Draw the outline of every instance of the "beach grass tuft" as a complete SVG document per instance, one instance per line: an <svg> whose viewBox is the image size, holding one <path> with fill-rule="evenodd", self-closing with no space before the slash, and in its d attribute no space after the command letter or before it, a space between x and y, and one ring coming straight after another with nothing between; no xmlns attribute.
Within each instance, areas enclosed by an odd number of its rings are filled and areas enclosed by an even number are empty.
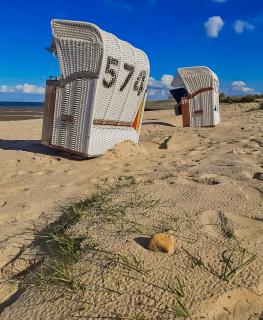
<svg viewBox="0 0 263 320"><path fill-rule="evenodd" d="M222 253L223 263L224 261L224 267L221 275L221 279L224 281L229 282L240 272L246 267L252 263L256 258L256 254L249 253L247 249L242 247L238 247L231 250L227 250Z"/></svg>
<svg viewBox="0 0 263 320"><path fill-rule="evenodd" d="M74 264L77 263L84 251L90 251L98 257L112 263L121 265L126 271L134 271L143 274L148 273L141 267L141 263L133 254L125 255L108 252L100 248L90 239L88 233L83 237L75 237L71 235L70 230L83 219L87 220L98 219L102 222L110 222L115 224L121 221L125 220L125 216L128 211L137 210L147 211L157 207L160 201L152 199L141 191L137 190L135 180L128 177L125 179L118 179L113 183L99 186L86 197L73 203L67 207L61 208L62 214L56 222L49 225L37 235L37 242L43 257L42 262L30 278L28 284L61 284L71 289L80 288L79 280L73 275ZM81 245L85 240L85 246ZM124 196L119 197L120 194Z"/></svg>

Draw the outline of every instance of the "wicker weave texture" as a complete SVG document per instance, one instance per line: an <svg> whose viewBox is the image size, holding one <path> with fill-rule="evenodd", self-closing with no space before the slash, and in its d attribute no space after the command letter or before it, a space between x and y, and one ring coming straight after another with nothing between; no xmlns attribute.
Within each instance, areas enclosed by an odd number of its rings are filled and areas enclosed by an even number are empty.
<svg viewBox="0 0 263 320"><path fill-rule="evenodd" d="M117 129L111 126L97 126L93 128L90 139L89 156L97 156L102 154L106 151L113 148L113 147L121 142L129 140L136 143L139 139L139 135L133 128L123 127ZM100 142L103 141L103 143Z"/></svg>
<svg viewBox="0 0 263 320"><path fill-rule="evenodd" d="M102 154L117 143L129 139L138 143L139 134L132 127L122 128L113 125L105 131L105 126L92 125L94 121L101 120L115 122L124 122L132 124L136 116L145 93L149 75L149 62L145 53L113 35L100 29L92 24L84 22L61 20L51 20L53 40L60 67L62 79L67 83L57 89L54 122L52 140L53 145L91 156Z"/></svg>
<svg viewBox="0 0 263 320"><path fill-rule="evenodd" d="M190 127L197 127L214 126L220 123L219 106L219 82L218 78L214 72L207 67L192 67L190 68L179 68L178 73L173 82L172 81L172 86L179 86L182 81L185 88L186 88L189 94L193 94L199 90L205 88L213 88L213 91L208 91L202 92L190 99L189 103L190 113ZM200 109L203 113L199 113Z"/></svg>
<svg viewBox="0 0 263 320"><path fill-rule="evenodd" d="M93 93L95 89L95 80L83 79L79 79L68 84L63 88L58 88L57 91L56 101L54 122L52 138L52 144L84 154L87 147L88 131L91 126L90 120L91 118L91 107L93 100ZM64 121L62 117L66 115L72 116L73 120L72 122Z"/></svg>
<svg viewBox="0 0 263 320"><path fill-rule="evenodd" d="M145 94L138 111L138 122L136 128L130 127L124 127L102 126L93 126L91 132L89 147L89 156L96 156L104 153L108 150L112 148L117 144L124 141L129 140L135 143L138 143L143 115L147 94Z"/></svg>
<svg viewBox="0 0 263 320"><path fill-rule="evenodd" d="M98 82L98 87L96 92L95 103L94 117L105 120L126 121L132 122L135 117L142 99L145 92L149 76L149 64L147 56L140 50L133 47L126 42L120 40L113 35L106 32L102 32L104 48L103 58L100 75ZM138 87L143 85L139 93L135 87L138 81ZM142 79L136 80L142 73L145 75ZM130 74L131 76L126 85L126 81Z"/></svg>

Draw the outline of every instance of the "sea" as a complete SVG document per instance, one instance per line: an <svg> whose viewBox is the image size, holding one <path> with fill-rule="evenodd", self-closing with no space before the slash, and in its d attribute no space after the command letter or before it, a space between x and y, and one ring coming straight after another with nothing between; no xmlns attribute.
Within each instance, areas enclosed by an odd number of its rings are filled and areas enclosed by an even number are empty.
<svg viewBox="0 0 263 320"><path fill-rule="evenodd" d="M0 102L0 108L8 109L8 108L12 109L29 108L42 108L44 107L44 103L42 102Z"/></svg>
<svg viewBox="0 0 263 320"><path fill-rule="evenodd" d="M35 119L39 119L43 117L44 106L44 102L0 102L0 121L11 121Z"/></svg>

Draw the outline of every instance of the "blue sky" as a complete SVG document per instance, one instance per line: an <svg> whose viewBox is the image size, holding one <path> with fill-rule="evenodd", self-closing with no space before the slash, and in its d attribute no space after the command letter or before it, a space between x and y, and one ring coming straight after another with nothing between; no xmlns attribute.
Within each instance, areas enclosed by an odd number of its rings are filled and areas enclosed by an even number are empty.
<svg viewBox="0 0 263 320"><path fill-rule="evenodd" d="M14 0L1 2L0 19L1 36L0 49L0 101L42 101L44 97L43 93L46 79L51 75L59 75L57 60L44 49L49 46L51 38L50 19L55 18L89 21L142 49L148 54L151 65L151 78L149 84L149 94L151 99L167 97L169 84L178 67L182 67L198 65L206 65L212 68L218 75L221 81L221 90L228 94L236 94L263 93L263 0L137 0L81 0L69 1L65 0L25 1Z"/></svg>

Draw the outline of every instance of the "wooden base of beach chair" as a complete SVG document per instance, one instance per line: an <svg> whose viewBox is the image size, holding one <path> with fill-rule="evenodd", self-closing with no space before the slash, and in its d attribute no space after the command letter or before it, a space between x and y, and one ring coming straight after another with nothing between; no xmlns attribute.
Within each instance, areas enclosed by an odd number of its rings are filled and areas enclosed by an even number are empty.
<svg viewBox="0 0 263 320"><path fill-rule="evenodd" d="M182 115L183 127L190 127L190 118L189 101L189 97L188 99L187 97L182 99Z"/></svg>
<svg viewBox="0 0 263 320"><path fill-rule="evenodd" d="M55 109L56 91L57 86L59 81L57 80L46 80L45 99L44 112L43 119L42 136L41 143L44 145L51 145L53 128L54 113Z"/></svg>

